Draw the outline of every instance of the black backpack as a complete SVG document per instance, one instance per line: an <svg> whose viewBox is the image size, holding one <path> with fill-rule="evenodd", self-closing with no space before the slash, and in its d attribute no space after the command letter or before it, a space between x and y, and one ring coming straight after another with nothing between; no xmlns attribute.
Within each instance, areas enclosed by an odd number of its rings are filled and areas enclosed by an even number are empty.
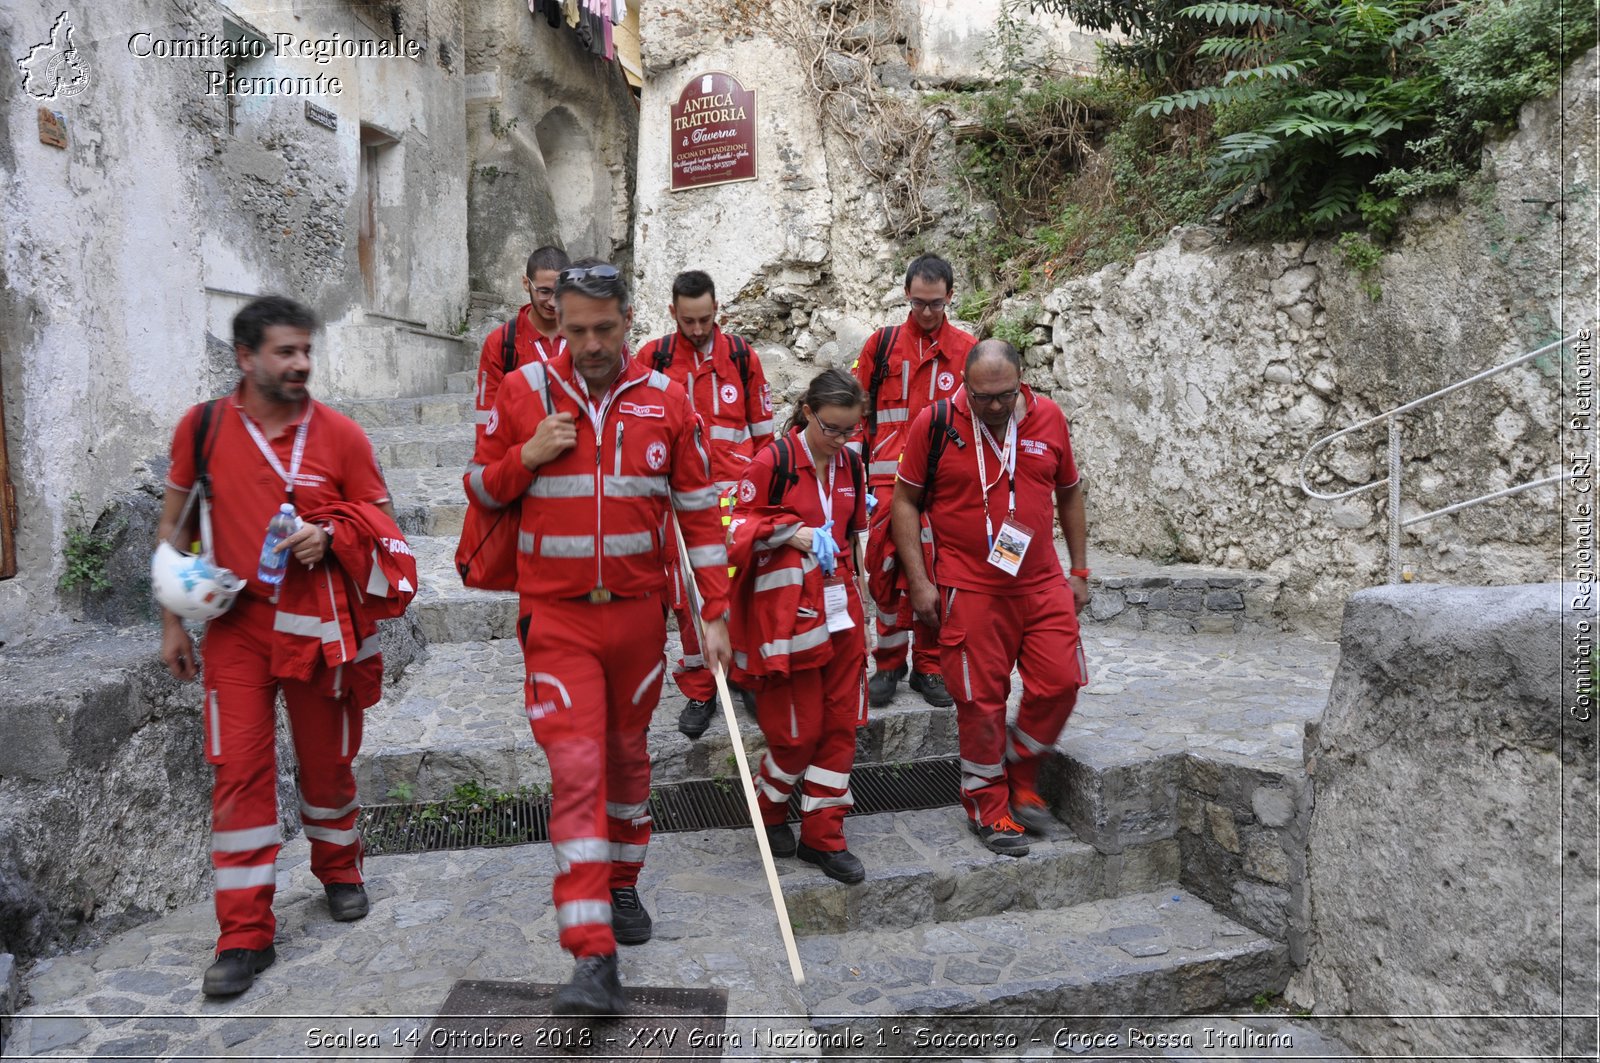
<svg viewBox="0 0 1600 1063"><path fill-rule="evenodd" d="M515 370L517 357L515 347L516 324L518 315L514 315L503 327L501 351L503 370L503 375L508 375Z"/></svg>
<svg viewBox="0 0 1600 1063"><path fill-rule="evenodd" d="M790 487L798 482L793 445L787 434L783 434L771 444L775 450L777 459L774 474L769 488L768 506L778 506ZM863 459L853 450L847 448L848 462L857 498L861 498L864 489L865 471ZM860 529L850 528L851 533Z"/></svg>
<svg viewBox="0 0 1600 1063"><path fill-rule="evenodd" d="M750 364L752 353L748 344L742 337L730 335L731 357L740 376L742 392L748 401L749 394ZM653 367L656 371L663 372L673 363L673 350L676 333L672 333L654 340L654 350L652 360Z"/></svg>
<svg viewBox="0 0 1600 1063"><path fill-rule="evenodd" d="M940 399L933 404L930 428L929 448L923 493L920 508L925 511L929 507L931 495L934 487L936 469L945 447L953 441L959 449L967 446L952 422L952 399Z"/></svg>
<svg viewBox="0 0 1600 1063"><path fill-rule="evenodd" d="M212 423L216 408L220 400L214 399L204 403L193 436L195 483L209 499L213 494L208 470L209 456L216 444L216 437L211 438L209 449L205 444L206 438L210 436Z"/></svg>

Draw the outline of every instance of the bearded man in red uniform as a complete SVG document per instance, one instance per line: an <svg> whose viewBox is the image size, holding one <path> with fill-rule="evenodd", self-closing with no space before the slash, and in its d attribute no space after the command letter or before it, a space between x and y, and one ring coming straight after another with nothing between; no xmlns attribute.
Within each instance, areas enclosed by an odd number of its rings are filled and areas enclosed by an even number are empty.
<svg viewBox="0 0 1600 1063"><path fill-rule="evenodd" d="M890 544L890 505L906 426L927 406L956 392L963 363L976 338L949 323L946 313L953 295L953 273L948 262L935 255L924 255L911 262L904 281L910 311L904 324L878 330L865 343L853 370L868 398L862 454L867 462L868 482L876 502L868 538L868 557L877 558ZM876 622L877 639L873 652L875 672L867 684L870 704L881 708L892 700L898 681L907 675L910 650L910 686L931 705L942 708L952 703L941 669L934 630L917 624L902 597L894 612L879 607Z"/></svg>
<svg viewBox="0 0 1600 1063"><path fill-rule="evenodd" d="M1040 756L1054 746L1087 679L1076 612L1088 603L1085 512L1080 478L1073 459L1067 422L1058 405L1021 384L1021 355L1003 340L985 340L969 352L962 393L922 412L909 426L893 504L893 529L916 617L937 631L942 664L956 703L962 783L960 796L972 829L992 852L1020 856L1029 852L1025 833L1048 834L1053 822L1035 789ZM1006 708L1013 666L1019 669L1024 690L1016 723L1007 729ZM932 531L937 572L927 573L919 546L923 512ZM1063 576L1052 541L1052 520L1058 520L1072 561L1070 576Z"/></svg>
<svg viewBox="0 0 1600 1063"><path fill-rule="evenodd" d="M558 274L556 311L567 351L550 362L525 366L505 379L475 458L475 487L503 505L521 497L517 584L526 669L525 706L533 731L549 762L553 788L550 834L558 869L553 885L560 944L576 958L574 976L552 1002L556 1014L613 1015L624 1008L615 946L649 941L653 924L636 891L650 833L650 761L645 736L664 678L666 562L677 549L666 510L669 503L680 519L693 576L700 590L707 662L726 668L729 661L727 551L701 425L684 390L664 375L626 359L625 341L632 317L627 286L614 266L588 259Z"/></svg>
<svg viewBox="0 0 1600 1063"><path fill-rule="evenodd" d="M677 330L645 344L634 357L641 366L659 371L686 389L694 408L707 429L713 481L725 493L744 478L754 455L773 438L772 397L757 353L745 338L724 333L716 322L718 306L713 279L704 271L692 270L679 273L673 282L670 312ZM697 740L710 725L717 690L695 635L688 598L674 565L670 574L675 589L673 605L684 653L673 676L687 702L679 717L679 732ZM739 690L748 710L754 704L749 695Z"/></svg>
<svg viewBox="0 0 1600 1063"><path fill-rule="evenodd" d="M205 758L214 766L211 839L216 911L220 929L216 960L205 972L201 989L207 996L231 996L248 990L256 974L273 964L275 861L282 838L278 820L274 704L281 685L299 766L300 807L314 874L324 885L331 916L338 921L358 920L368 913L355 820L359 811L351 762L360 747L363 717L332 669L321 669L311 681L277 678L273 671L278 588L256 578L268 523L286 500L305 513L339 502L371 502L392 521L393 509L370 442L356 422L312 399L307 388L314 314L286 297L265 297L248 304L233 320L233 339L242 379L236 392L209 405L191 408L176 429L159 531L162 542L173 538L196 480L195 439L204 423L215 561L248 582L230 610L208 623L203 641ZM179 616L162 608L162 659L174 677L190 681L201 671L193 643ZM284 543L284 554L309 567L330 553L331 531L308 522Z"/></svg>
<svg viewBox="0 0 1600 1063"><path fill-rule="evenodd" d="M556 318L554 295L558 273L571 265L568 255L558 247L546 245L529 254L521 282L529 300L512 319L487 335L482 346L475 388L476 434L479 443L505 373L535 361L548 362L565 349Z"/></svg>

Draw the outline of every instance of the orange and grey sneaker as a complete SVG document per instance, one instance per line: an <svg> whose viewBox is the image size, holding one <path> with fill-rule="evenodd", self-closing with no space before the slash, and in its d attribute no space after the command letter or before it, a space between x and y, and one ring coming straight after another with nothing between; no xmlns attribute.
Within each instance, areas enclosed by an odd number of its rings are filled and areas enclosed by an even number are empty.
<svg viewBox="0 0 1600 1063"><path fill-rule="evenodd" d="M969 825L987 849L997 854L1020 857L1028 854L1029 846L1023 827L1007 814L991 824L985 826L969 819Z"/></svg>
<svg viewBox="0 0 1600 1063"><path fill-rule="evenodd" d="M1012 794L1010 804L1011 819L1023 826L1028 833L1040 836L1049 836L1058 821L1051 814L1043 799L1034 790L1018 787Z"/></svg>

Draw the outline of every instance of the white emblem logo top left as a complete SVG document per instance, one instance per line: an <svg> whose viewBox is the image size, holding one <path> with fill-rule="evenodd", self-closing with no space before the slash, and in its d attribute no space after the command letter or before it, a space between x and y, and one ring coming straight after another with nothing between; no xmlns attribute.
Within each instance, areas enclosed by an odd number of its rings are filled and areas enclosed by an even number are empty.
<svg viewBox="0 0 1600 1063"><path fill-rule="evenodd" d="M493 435L498 427L499 419L498 406L491 409L486 426L486 435Z"/></svg>
<svg viewBox="0 0 1600 1063"><path fill-rule="evenodd" d="M667 449L664 443L655 440L647 447L645 457L647 463L652 470L658 471L665 467L667 456Z"/></svg>
<svg viewBox="0 0 1600 1063"><path fill-rule="evenodd" d="M953 390L955 386L955 379L953 374L947 371L939 373L937 383L938 389L942 392L947 392Z"/></svg>
<svg viewBox="0 0 1600 1063"><path fill-rule="evenodd" d="M16 59L22 76L24 92L31 98L44 101L78 96L89 86L88 70L81 55L72 42L73 27L68 12L62 12L53 24L49 41L32 46L24 57Z"/></svg>
<svg viewBox="0 0 1600 1063"><path fill-rule="evenodd" d="M730 404L737 403L739 396L738 389L730 383L721 385L720 394L722 402Z"/></svg>

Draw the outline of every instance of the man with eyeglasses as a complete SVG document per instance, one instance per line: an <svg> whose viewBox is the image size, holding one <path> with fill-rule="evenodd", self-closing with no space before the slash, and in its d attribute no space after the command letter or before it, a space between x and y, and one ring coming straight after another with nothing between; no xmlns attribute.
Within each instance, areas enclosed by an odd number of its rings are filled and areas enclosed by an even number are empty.
<svg viewBox="0 0 1600 1063"><path fill-rule="evenodd" d="M560 338L554 300L557 275L571 264L568 255L560 248L546 245L529 254L521 282L529 300L512 319L489 333L482 346L475 390L476 441L481 444L488 419L504 376L533 361L549 362L565 349L565 341Z"/></svg>
<svg viewBox="0 0 1600 1063"><path fill-rule="evenodd" d="M717 322L718 305L712 278L704 271L692 270L679 273L673 283L669 311L677 330L645 344L634 357L639 364L661 372L685 388L708 433L713 481L725 497L745 476L754 454L773 438L772 399L758 356L746 339L723 332ZM712 720L716 689L694 631L688 599L674 565L669 573L683 653L673 676L687 702L678 720L678 730L691 739L701 738ZM740 690L747 709L753 713L754 698Z"/></svg>
<svg viewBox="0 0 1600 1063"><path fill-rule="evenodd" d="M909 310L905 323L880 329L867 340L852 370L868 397L862 453L867 462L868 484L877 502L869 528L867 553L870 568L879 568L897 549L889 533L889 510L906 427L924 408L955 393L961 364L977 339L949 322L946 313L953 295L953 271L946 260L931 254L913 259L904 278ZM903 581L896 580L896 592L888 598L879 597L876 624L875 673L868 682L869 702L878 708L891 702L899 680L907 675L910 650L910 685L929 704L940 708L953 704L936 650L935 633L912 618L903 598Z"/></svg>
<svg viewBox="0 0 1600 1063"><path fill-rule="evenodd" d="M666 560L677 548L667 510L669 503L681 522L692 572L701 595L705 656L723 669L729 664L727 551L700 423L683 388L627 357L625 343L632 317L627 286L615 266L588 259L558 274L555 299L560 331L569 348L550 362L529 364L506 378L476 455L472 489L504 505L520 498L517 585L526 676L525 709L552 771L551 837L558 871L553 886L560 945L577 959L573 978L553 999L555 1014L617 1015L624 1007L615 946L649 941L653 923L636 890L650 834L650 762L646 739L664 675Z"/></svg>
<svg viewBox="0 0 1600 1063"><path fill-rule="evenodd" d="M1089 602L1084 499L1065 417L1056 403L1021 384L1021 356L1010 344L990 338L974 347L966 360L963 392L921 413L909 428L893 503L892 524L912 608L919 620L938 630L938 647L956 704L962 782L960 795L971 828L992 852L1018 856L1028 853L1027 833L1049 835L1054 821L1035 789L1040 756L1054 746L1087 679L1076 613ZM1023 691L1016 722L1007 730L1006 709L1013 666L1021 672ZM933 536L937 570L928 573L918 546L924 513ZM1065 577L1052 542L1052 521L1059 521L1073 567Z"/></svg>

